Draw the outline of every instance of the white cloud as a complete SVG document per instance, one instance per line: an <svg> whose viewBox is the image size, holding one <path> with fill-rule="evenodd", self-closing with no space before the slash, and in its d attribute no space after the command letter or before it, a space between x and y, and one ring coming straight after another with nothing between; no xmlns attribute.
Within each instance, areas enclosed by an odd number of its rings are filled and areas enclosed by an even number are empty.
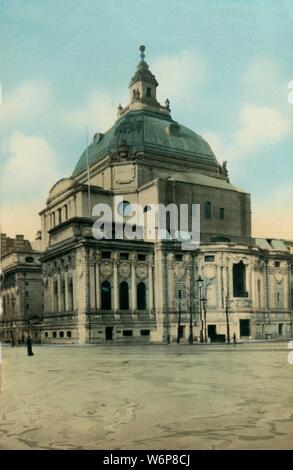
<svg viewBox="0 0 293 470"><path fill-rule="evenodd" d="M238 126L235 132L228 137L226 135L214 132L205 133L205 137L208 141L219 159L232 161L236 161L244 158L248 158L263 151L264 148L276 144L289 134L291 126L290 121L282 115L278 109L271 107L261 107L257 106L253 103L244 103L240 110L239 117Z"/></svg>
<svg viewBox="0 0 293 470"><path fill-rule="evenodd" d="M1 198L7 200L14 200L31 201L37 198L45 197L49 188L53 185L57 178L56 163L56 158L45 139L29 136L19 133L14 133L11 137L8 143L9 159L4 163L1 175Z"/></svg>
<svg viewBox="0 0 293 470"><path fill-rule="evenodd" d="M154 72L159 83L158 92L159 100L163 103L167 97L171 102L171 108L173 102L188 106L192 103L194 106L193 98L199 87L204 81L206 77L206 64L204 60L199 54L194 51L189 50L185 50L180 53L175 55L169 55L161 56L154 60L150 68Z"/></svg>
<svg viewBox="0 0 293 470"><path fill-rule="evenodd" d="M275 189L267 199L258 203L253 207L252 222L252 230L254 236L263 237L289 239L293 240L293 189L292 185L284 185Z"/></svg>
<svg viewBox="0 0 293 470"><path fill-rule="evenodd" d="M37 231L41 229L40 218L38 213L42 207L37 199L37 201L29 203L24 203L20 201L16 202L9 202L6 204L0 206L0 211L1 231L11 237L15 237L16 234L24 234L25 238L30 240L34 240Z"/></svg>
<svg viewBox="0 0 293 470"><path fill-rule="evenodd" d="M116 94L112 94L105 91L95 91L90 96L85 104L79 108L69 110L64 113L64 121L75 128L82 130L86 129L87 126L91 134L99 131L104 132L108 130L113 124L117 118L117 108L119 101L112 97L117 95ZM119 98L122 100L122 96ZM125 99L125 92L124 97Z"/></svg>
<svg viewBox="0 0 293 470"><path fill-rule="evenodd" d="M25 81L17 87L10 91L6 92L5 85L3 86L2 95L2 103L0 107L0 125L6 124L5 125L12 123L15 125L15 122L23 121L29 118L30 119L43 112L48 107L50 91L48 83L45 81L31 80L33 81Z"/></svg>
<svg viewBox="0 0 293 470"><path fill-rule="evenodd" d="M4 163L1 175L1 184L0 189L1 199L0 216L2 231L14 236L17 233L23 234L33 240L36 231L41 228L38 213L45 206L45 202L48 192L51 187L57 180L59 176L56 169L56 158L45 139L37 137L29 136L19 133L14 133L11 137L8 143L9 159Z"/></svg>
<svg viewBox="0 0 293 470"><path fill-rule="evenodd" d="M240 126L235 136L235 146L238 154L242 155L246 155L257 152L261 147L275 144L282 140L289 132L290 128L290 124L288 120L282 116L281 112L276 109L268 107L259 107L251 103L247 103L242 106L240 117Z"/></svg>
<svg viewBox="0 0 293 470"><path fill-rule="evenodd" d="M251 61L242 75L241 82L244 87L245 92L245 96L259 104L264 104L277 105L287 107L287 101L286 97L287 93L287 89L288 77L283 77L280 65L279 63L268 58L260 57Z"/></svg>

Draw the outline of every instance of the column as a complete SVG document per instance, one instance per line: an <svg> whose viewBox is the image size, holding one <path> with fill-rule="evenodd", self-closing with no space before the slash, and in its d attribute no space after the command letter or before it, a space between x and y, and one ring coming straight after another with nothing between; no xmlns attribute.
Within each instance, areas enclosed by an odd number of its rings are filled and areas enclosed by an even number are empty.
<svg viewBox="0 0 293 470"><path fill-rule="evenodd" d="M284 263L284 268L282 265L282 270L284 270L283 285L283 300L284 298L283 307L284 309L288 309L289 307L289 267L287 262L285 260Z"/></svg>
<svg viewBox="0 0 293 470"><path fill-rule="evenodd" d="M257 304L256 283L256 275L255 277L256 262L254 259L253 261L250 266L251 266L251 293L252 307L255 308L256 308Z"/></svg>
<svg viewBox="0 0 293 470"><path fill-rule="evenodd" d="M137 309L137 294L136 275L136 270L135 261L136 260L132 259L131 268L131 307L132 313L135 313Z"/></svg>
<svg viewBox="0 0 293 470"><path fill-rule="evenodd" d="M69 300L68 283L68 273L66 270L64 273L64 279L65 295L65 311L68 311L69 309Z"/></svg>
<svg viewBox="0 0 293 470"><path fill-rule="evenodd" d="M118 262L115 258L114 260L113 273L113 291L114 301L114 312L116 312L119 308L119 295L118 276Z"/></svg>
<svg viewBox="0 0 293 470"><path fill-rule="evenodd" d="M48 279L48 287L47 285L48 298L47 311L50 312L52 311L52 307L51 290L51 277L49 274Z"/></svg>
<svg viewBox="0 0 293 470"><path fill-rule="evenodd" d="M148 295L149 293L148 299L149 313L152 313L154 307L153 290L153 257L151 256L149 257L148 272Z"/></svg>
<svg viewBox="0 0 293 470"><path fill-rule="evenodd" d="M72 269L72 277L73 295L72 293L73 301L73 310L76 310L78 307L77 287L76 276L76 268Z"/></svg>
<svg viewBox="0 0 293 470"><path fill-rule="evenodd" d="M96 309L99 310L101 309L101 297L100 278L100 265L99 261L97 261L95 267L95 273L96 291Z"/></svg>
<svg viewBox="0 0 293 470"><path fill-rule="evenodd" d="M175 295L176 297L175 290L175 277L174 268L175 270L174 261L174 254L170 252L167 256L168 279L168 286L167 284L168 292L168 304L169 314L172 313L174 314L175 310Z"/></svg>
<svg viewBox="0 0 293 470"><path fill-rule="evenodd" d="M217 307L218 309L223 308L223 304L222 299L223 301L222 294L223 290L222 281L222 261L219 254L215 259L216 259L217 280Z"/></svg>
<svg viewBox="0 0 293 470"><path fill-rule="evenodd" d="M251 285L252 281L251 272L251 266L250 262L246 263L246 262L244 263L245 269L245 275L246 273L245 282L245 289L247 293L248 291L248 298L252 299Z"/></svg>
<svg viewBox="0 0 293 470"><path fill-rule="evenodd" d="M51 310L52 312L56 312L57 309L56 302L54 287L55 283L55 277L54 274L51 278L51 291L50 295L51 299Z"/></svg>
<svg viewBox="0 0 293 470"><path fill-rule="evenodd" d="M59 313L62 309L61 294L61 276L60 272L58 272L57 277L57 310Z"/></svg>
<svg viewBox="0 0 293 470"><path fill-rule="evenodd" d="M91 257L89 257L90 269L89 267L90 274L89 272L90 277L89 281L90 297L90 309L95 309L96 303L96 292L95 273L95 267L92 263Z"/></svg>

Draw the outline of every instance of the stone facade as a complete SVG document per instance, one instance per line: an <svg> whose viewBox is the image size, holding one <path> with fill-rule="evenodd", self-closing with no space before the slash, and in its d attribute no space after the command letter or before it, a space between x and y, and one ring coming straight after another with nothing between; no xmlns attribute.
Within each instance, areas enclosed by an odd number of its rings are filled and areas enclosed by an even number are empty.
<svg viewBox="0 0 293 470"><path fill-rule="evenodd" d="M29 333L36 342L40 341L41 335L41 323L43 311L42 288L42 275L41 264L39 260L40 255L39 251L33 249L30 242L21 235L17 235L15 239L8 238L5 234L1 234L1 245L2 249L1 264L2 277L1 286L2 314L0 318L0 339L4 342L10 342L13 340L16 344L23 341Z"/></svg>

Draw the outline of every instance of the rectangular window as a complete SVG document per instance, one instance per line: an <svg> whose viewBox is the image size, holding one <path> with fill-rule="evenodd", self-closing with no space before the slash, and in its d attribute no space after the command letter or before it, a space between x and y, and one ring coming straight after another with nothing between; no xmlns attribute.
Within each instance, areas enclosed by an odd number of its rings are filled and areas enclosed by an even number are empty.
<svg viewBox="0 0 293 470"><path fill-rule="evenodd" d="M215 257L213 256L215 255L207 255L204 257L204 261L207 262L214 262Z"/></svg>
<svg viewBox="0 0 293 470"><path fill-rule="evenodd" d="M183 257L183 255L181 254L176 254L175 256L175 260L178 261L182 261Z"/></svg>
<svg viewBox="0 0 293 470"><path fill-rule="evenodd" d="M146 89L146 97L151 97L151 89L152 88L148 87Z"/></svg>
<svg viewBox="0 0 293 470"><path fill-rule="evenodd" d="M123 260L128 260L129 258L129 253L120 253L120 259Z"/></svg>
<svg viewBox="0 0 293 470"><path fill-rule="evenodd" d="M249 337L250 335L250 320L246 319L241 319L239 320L240 332L240 337Z"/></svg>
<svg viewBox="0 0 293 470"><path fill-rule="evenodd" d="M102 251L102 258L105 259L110 259L111 257L111 252L109 251Z"/></svg>
<svg viewBox="0 0 293 470"><path fill-rule="evenodd" d="M150 330L148 329L142 329L144 330L140 330L141 337L142 336L150 336Z"/></svg>
<svg viewBox="0 0 293 470"><path fill-rule="evenodd" d="M58 223L59 225L62 221L62 211L60 207L58 210Z"/></svg>
<svg viewBox="0 0 293 470"><path fill-rule="evenodd" d="M126 337L132 337L133 335L133 330L123 330L123 336Z"/></svg>
<svg viewBox="0 0 293 470"><path fill-rule="evenodd" d="M283 334L283 328L284 324L283 323L279 323L278 326L278 332L281 337Z"/></svg>
<svg viewBox="0 0 293 470"><path fill-rule="evenodd" d="M54 330L52 334L53 338L56 338L57 336L57 332L55 331Z"/></svg>
<svg viewBox="0 0 293 470"><path fill-rule="evenodd" d="M279 261L275 261L275 267L280 267L280 262Z"/></svg>
<svg viewBox="0 0 293 470"><path fill-rule="evenodd" d="M219 218L222 220L224 220L225 216L225 210L224 208L220 208L219 211Z"/></svg>
<svg viewBox="0 0 293 470"><path fill-rule="evenodd" d="M146 255L144 254L138 254L137 259L138 257L138 261L145 261L146 259Z"/></svg>
<svg viewBox="0 0 293 470"><path fill-rule="evenodd" d="M72 334L71 336L71 331L67 331L66 336L69 338L71 338Z"/></svg>
<svg viewBox="0 0 293 470"><path fill-rule="evenodd" d="M69 219L68 218L68 207L66 204L64 207L65 216L65 220Z"/></svg>

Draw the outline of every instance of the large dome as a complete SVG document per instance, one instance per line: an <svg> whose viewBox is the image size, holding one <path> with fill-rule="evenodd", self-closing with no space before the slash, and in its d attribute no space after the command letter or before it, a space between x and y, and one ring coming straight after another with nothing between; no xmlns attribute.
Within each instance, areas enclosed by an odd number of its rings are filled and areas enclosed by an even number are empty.
<svg viewBox="0 0 293 470"><path fill-rule="evenodd" d="M128 112L123 116L117 120L113 127L108 130L105 134L96 134L92 142L88 148L89 165L91 166L105 156L116 152L121 143L126 143L131 150L164 157L165 156L181 158L193 159L196 163L217 167L218 165L216 158L209 144L199 135L182 125L172 120L170 116L146 110L141 110ZM87 150L81 156L73 172L73 177L87 169Z"/></svg>

